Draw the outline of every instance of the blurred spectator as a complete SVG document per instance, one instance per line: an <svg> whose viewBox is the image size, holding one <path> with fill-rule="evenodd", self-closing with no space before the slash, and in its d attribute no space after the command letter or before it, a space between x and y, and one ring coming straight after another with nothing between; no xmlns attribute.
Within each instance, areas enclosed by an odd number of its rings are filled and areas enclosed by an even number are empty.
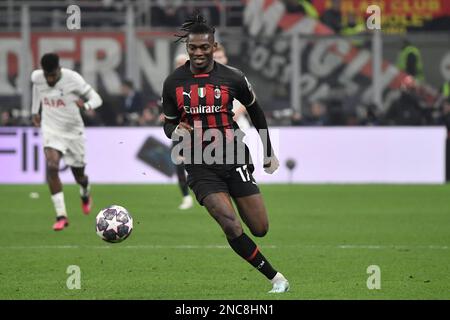
<svg viewBox="0 0 450 320"><path fill-rule="evenodd" d="M1 113L0 126L12 126L16 125L15 119L14 119L11 111L9 110L3 110Z"/></svg>
<svg viewBox="0 0 450 320"><path fill-rule="evenodd" d="M420 50L409 41L408 40L404 40L402 48L398 56L397 61L397 66L400 70L405 72L412 76L417 80L423 82L424 80L424 76L422 59L421 55Z"/></svg>
<svg viewBox="0 0 450 320"><path fill-rule="evenodd" d="M144 108L140 117L138 121L139 126L146 126L159 125L162 118L160 118L159 113L160 115L159 107L156 102L149 102Z"/></svg>
<svg viewBox="0 0 450 320"><path fill-rule="evenodd" d="M101 107L96 110L96 114L99 118L102 125L109 126L116 126L118 125L117 121L117 117L120 112L119 109L121 101L120 97L111 95L104 91L99 90L99 95L103 98L103 103Z"/></svg>
<svg viewBox="0 0 450 320"><path fill-rule="evenodd" d="M449 133L450 131L450 102L444 101L442 111L441 119L439 124L445 125Z"/></svg>
<svg viewBox="0 0 450 320"><path fill-rule="evenodd" d="M412 77L406 77L402 83L400 97L395 101L393 103L386 113L386 125L425 125L430 123L424 108L420 104L415 92L416 88L416 84Z"/></svg>
<svg viewBox="0 0 450 320"><path fill-rule="evenodd" d="M342 22L342 18L340 8L341 1L339 0L333 0L332 3L331 7L324 11L321 18L322 23L323 23L332 29L335 33L339 33L341 32Z"/></svg>
<svg viewBox="0 0 450 320"><path fill-rule="evenodd" d="M212 0L208 6L202 5L195 5L191 3L187 4L184 4L183 9L183 15L184 13L183 19L189 16L193 16L197 14L201 14L208 22L208 24L215 26L219 26L220 22L220 15L218 6L218 2L216 0Z"/></svg>
<svg viewBox="0 0 450 320"><path fill-rule="evenodd" d="M314 102L313 102L310 109L310 113L306 116L305 117L303 121L303 125L308 126L324 126L329 124L329 120L328 119L326 106L320 101L316 101Z"/></svg>
<svg viewBox="0 0 450 320"><path fill-rule="evenodd" d="M220 11L222 10L226 10L226 14L227 20L226 22L227 26L237 27L241 27L243 24L242 18L243 16L244 6L240 5L228 5L224 8L222 7Z"/></svg>
<svg viewBox="0 0 450 320"><path fill-rule="evenodd" d="M170 3L163 9L164 11L164 16L163 23L164 21L164 26L171 27L179 27L183 23L185 14L184 13L184 8L180 7L179 6L178 4L174 4Z"/></svg>
<svg viewBox="0 0 450 320"><path fill-rule="evenodd" d="M183 53L181 53L176 56L174 60L174 69L175 69L183 65L189 60L189 56L187 54Z"/></svg>
<svg viewBox="0 0 450 320"><path fill-rule="evenodd" d="M221 0L213 0L210 2L214 5L209 6L208 9L208 15L209 19L207 21L212 25L218 26L221 24L220 14L221 11L225 10L220 1Z"/></svg>
<svg viewBox="0 0 450 320"><path fill-rule="evenodd" d="M360 122L357 115L356 111L351 111L345 115L345 125L348 126L355 126L360 124Z"/></svg>
<svg viewBox="0 0 450 320"><path fill-rule="evenodd" d="M346 124L345 114L342 102L342 98L336 97L335 98L332 94L331 97L333 98L329 98L326 102L327 110L326 108L327 114L327 125L336 126L342 126Z"/></svg>
<svg viewBox="0 0 450 320"><path fill-rule="evenodd" d="M120 125L137 125L143 109L143 104L141 94L135 89L132 80L125 80L122 85L122 89L123 101L122 107L117 117L117 123Z"/></svg>
<svg viewBox="0 0 450 320"><path fill-rule="evenodd" d="M361 125L372 126L379 125L381 124L379 120L379 118L377 114L377 105L373 103L370 104L365 107L365 114L363 118L360 122Z"/></svg>
<svg viewBox="0 0 450 320"><path fill-rule="evenodd" d="M103 123L98 113L94 109L90 109L82 112L82 117L84 122L86 126L101 126L104 124Z"/></svg>
<svg viewBox="0 0 450 320"><path fill-rule="evenodd" d="M103 0L99 1L79 0L75 3L81 8L82 19L81 23L82 27L110 28L114 26L117 27L123 25L125 20L125 15L120 13L125 11L125 1L115 0ZM66 9L69 5L75 4L74 1L65 0L65 6L61 6L56 13L53 24L58 23L56 27L60 28L66 25L65 19L67 18Z"/></svg>
<svg viewBox="0 0 450 320"><path fill-rule="evenodd" d="M450 80L448 80L442 85L441 89L441 93L444 98L448 104L449 102L450 104Z"/></svg>
<svg viewBox="0 0 450 320"><path fill-rule="evenodd" d="M185 16L185 10L181 6L183 2L180 0L157 0L157 6L152 6L150 10L151 10L151 17L152 25L156 26L173 27L179 27L184 22Z"/></svg>
<svg viewBox="0 0 450 320"><path fill-rule="evenodd" d="M317 12L316 8L312 5L310 1L306 0L283 0L287 12L292 13L299 12L304 14L312 18L317 19L319 18L318 12Z"/></svg>
<svg viewBox="0 0 450 320"><path fill-rule="evenodd" d="M438 124L442 124L446 126L448 131L450 132L450 80L448 80L442 85L441 90L442 98L442 107L439 122Z"/></svg>
<svg viewBox="0 0 450 320"><path fill-rule="evenodd" d="M301 113L297 111L294 111L291 117L291 125L294 126L299 126L303 125L303 119Z"/></svg>
<svg viewBox="0 0 450 320"><path fill-rule="evenodd" d="M355 14L351 12L350 11L347 17L347 24L341 28L341 34L348 37L360 35L366 33L366 26L363 22L358 22L357 18ZM362 47L366 44L365 43L364 39L360 39L356 38L352 40L352 44L357 47Z"/></svg>

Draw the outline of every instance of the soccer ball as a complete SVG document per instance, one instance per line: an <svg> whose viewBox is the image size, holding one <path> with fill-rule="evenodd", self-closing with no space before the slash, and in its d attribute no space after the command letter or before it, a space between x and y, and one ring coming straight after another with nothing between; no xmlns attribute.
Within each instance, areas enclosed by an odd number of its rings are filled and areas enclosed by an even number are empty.
<svg viewBox="0 0 450 320"><path fill-rule="evenodd" d="M105 241L113 243L117 243L122 241L126 239L131 233L133 229L133 220L131 216L128 211L124 208L120 206L116 205L112 205L108 207L101 210L98 214L96 218L96 231L97 235Z"/></svg>

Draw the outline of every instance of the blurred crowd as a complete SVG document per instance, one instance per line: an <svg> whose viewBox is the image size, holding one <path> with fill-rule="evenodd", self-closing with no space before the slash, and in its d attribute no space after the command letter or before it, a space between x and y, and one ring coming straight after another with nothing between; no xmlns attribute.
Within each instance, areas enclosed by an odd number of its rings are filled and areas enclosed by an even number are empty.
<svg viewBox="0 0 450 320"><path fill-rule="evenodd" d="M450 131L450 95L442 96L435 104L431 106L425 102L422 98L418 98L420 89L413 87L402 86L397 95L393 98L389 107L384 112L380 112L376 105L372 104L355 106L347 97L342 98L338 96L328 99L320 99L309 104L300 112L290 109L277 110L272 112L267 118L271 125L292 126L424 126L445 125Z"/></svg>
<svg viewBox="0 0 450 320"><path fill-rule="evenodd" d="M320 99L308 104L299 112L289 108L280 109L266 112L267 122L273 126L398 126L405 126L446 125L450 130L450 82L445 83L442 89L440 100L436 101L434 106L425 103L423 98L417 98L423 94L418 87L414 86L410 77L406 79L398 93L390 102L390 107L382 113L373 104L356 106L350 96L346 96L345 93L334 92L331 99ZM136 89L131 81L124 80L122 86L122 95L115 98L104 100L103 106L95 110L83 111L82 116L87 126L161 126L163 120L160 100L155 98L149 99ZM19 110L3 110L1 113L0 126L12 126L31 125L31 120L27 117L21 117Z"/></svg>
<svg viewBox="0 0 450 320"><path fill-rule="evenodd" d="M66 25L67 7L74 4L78 5L83 13L83 27L107 28L112 27L119 27L125 24L126 15L123 14L128 6L133 5L137 14L135 23L140 26L155 27L168 27L179 26L187 15L196 11L204 15L213 25L230 26L241 26L243 18L244 0L116 0L79 0L75 2L70 0L17 0L0 2L1 9L6 13L0 21L0 27L8 28L17 26L20 21L14 21L10 14L25 2L33 5L33 13L31 17L34 26L56 29ZM352 13L341 14L341 0L327 0L327 9L319 12L315 6L323 0L281 0L289 12L299 12L321 21L336 33L346 35L353 35L366 32L361 17L357 17ZM442 17L426 23L422 28L429 30L449 30L449 17ZM407 29L414 30L415 26ZM51 19L47 16L51 12Z"/></svg>
<svg viewBox="0 0 450 320"><path fill-rule="evenodd" d="M182 24L186 16L195 12L199 12L210 22L215 25L240 26L242 22L243 3L239 0L228 1L212 0L148 0L144 1L136 0L79 0L75 2L70 0L36 0L33 5L32 24L36 27L58 29L66 25L67 7L74 4L78 5L83 15L82 24L84 28L96 28L105 29L113 27L120 27L125 25L126 19L125 13L128 6L133 3L136 18L135 22L138 26L163 27L174 27ZM23 0L17 0L0 4L5 13L17 10ZM5 28L18 26L19 21L13 21L12 17L5 15L4 19L0 19L0 26Z"/></svg>

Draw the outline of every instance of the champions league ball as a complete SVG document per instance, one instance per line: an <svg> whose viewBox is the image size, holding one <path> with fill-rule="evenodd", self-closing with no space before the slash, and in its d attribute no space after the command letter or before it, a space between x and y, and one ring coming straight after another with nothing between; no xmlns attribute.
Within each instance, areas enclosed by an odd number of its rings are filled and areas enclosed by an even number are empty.
<svg viewBox="0 0 450 320"><path fill-rule="evenodd" d="M133 229L133 220L131 216L128 211L124 207L113 205L108 207L101 210L98 214L96 218L96 232L98 236L106 242L115 243L121 242L127 238L131 233Z"/></svg>

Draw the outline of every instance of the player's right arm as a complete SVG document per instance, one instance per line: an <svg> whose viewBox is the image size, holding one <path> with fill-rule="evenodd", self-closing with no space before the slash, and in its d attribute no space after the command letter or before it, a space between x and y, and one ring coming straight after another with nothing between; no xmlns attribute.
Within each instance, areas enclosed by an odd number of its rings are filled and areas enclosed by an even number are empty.
<svg viewBox="0 0 450 320"><path fill-rule="evenodd" d="M164 131L167 137L171 139L174 132L180 135L183 135L183 130L191 131L192 129L190 125L184 122L180 122L180 117L176 101L171 93L176 90L171 86L169 79L166 79L163 86L162 103L164 119Z"/></svg>
<svg viewBox="0 0 450 320"><path fill-rule="evenodd" d="M36 127L40 127L40 123L41 119L39 114L41 103L38 89L35 83L36 75L37 77L36 72L33 72L31 77L32 83L33 81L32 94L32 109L31 107L32 119L33 125Z"/></svg>

